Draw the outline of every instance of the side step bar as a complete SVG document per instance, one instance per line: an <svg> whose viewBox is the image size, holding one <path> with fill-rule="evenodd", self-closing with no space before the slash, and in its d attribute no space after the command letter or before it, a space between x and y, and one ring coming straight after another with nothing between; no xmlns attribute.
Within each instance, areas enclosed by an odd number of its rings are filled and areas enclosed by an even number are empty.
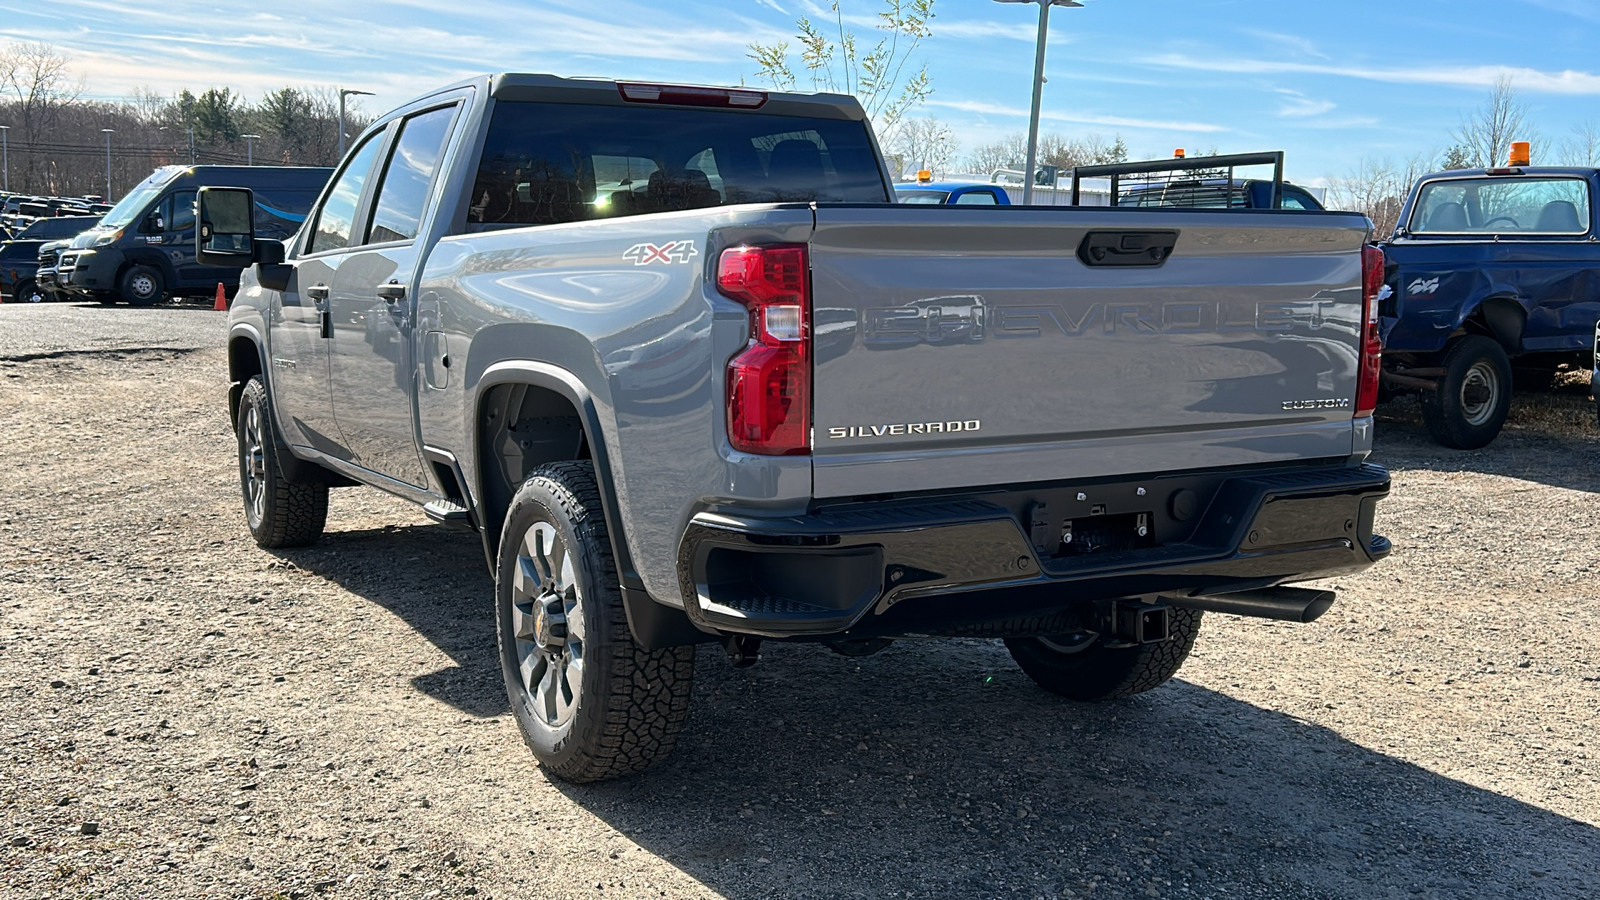
<svg viewBox="0 0 1600 900"><path fill-rule="evenodd" d="M1173 606L1199 610L1301 623L1309 623L1323 615L1335 601L1337 595L1333 591L1285 587L1275 587L1244 592L1187 597L1165 596L1161 600Z"/></svg>

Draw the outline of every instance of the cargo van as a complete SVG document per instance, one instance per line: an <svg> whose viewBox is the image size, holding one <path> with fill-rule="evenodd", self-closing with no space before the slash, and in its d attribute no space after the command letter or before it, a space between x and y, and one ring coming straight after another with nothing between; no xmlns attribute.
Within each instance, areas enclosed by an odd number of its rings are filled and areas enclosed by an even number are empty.
<svg viewBox="0 0 1600 900"><path fill-rule="evenodd" d="M194 199L197 188L221 185L252 188L255 199L255 225L258 234L280 240L295 234L333 169L315 167L224 166L164 166L128 193L104 216L99 226L78 236L60 258L56 276L58 286L74 294L107 303L123 301L136 306L149 306L168 296L211 295L220 282L230 296L237 288L241 268L198 264L194 249Z"/></svg>

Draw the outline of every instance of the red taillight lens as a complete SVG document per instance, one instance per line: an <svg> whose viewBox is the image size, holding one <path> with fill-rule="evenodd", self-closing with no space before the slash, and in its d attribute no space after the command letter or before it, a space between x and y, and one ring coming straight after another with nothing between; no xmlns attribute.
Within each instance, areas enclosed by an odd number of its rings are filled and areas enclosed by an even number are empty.
<svg viewBox="0 0 1600 900"><path fill-rule="evenodd" d="M1381 359L1382 343L1379 331L1379 299L1384 286L1385 258L1383 251L1375 246L1363 245L1362 250L1362 286L1364 307L1359 340L1360 346L1359 371L1354 418L1362 418L1372 415L1376 406L1381 376Z"/></svg>
<svg viewBox="0 0 1600 900"><path fill-rule="evenodd" d="M720 292L750 309L751 339L749 346L729 363L727 374L727 422L731 446L743 452L766 455L802 455L810 453L811 427L811 339L807 249L805 244L731 248L721 253L716 281Z"/></svg>

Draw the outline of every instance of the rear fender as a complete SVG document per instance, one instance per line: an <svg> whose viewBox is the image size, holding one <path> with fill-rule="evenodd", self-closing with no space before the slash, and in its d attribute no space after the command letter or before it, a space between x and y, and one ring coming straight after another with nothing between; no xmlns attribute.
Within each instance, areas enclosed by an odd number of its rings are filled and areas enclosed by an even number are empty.
<svg viewBox="0 0 1600 900"><path fill-rule="evenodd" d="M1486 298L1476 305L1466 310L1458 327L1458 333L1480 334L1494 339L1502 345L1508 355L1515 356L1523 352L1523 337L1529 313L1526 303L1513 295L1497 294Z"/></svg>

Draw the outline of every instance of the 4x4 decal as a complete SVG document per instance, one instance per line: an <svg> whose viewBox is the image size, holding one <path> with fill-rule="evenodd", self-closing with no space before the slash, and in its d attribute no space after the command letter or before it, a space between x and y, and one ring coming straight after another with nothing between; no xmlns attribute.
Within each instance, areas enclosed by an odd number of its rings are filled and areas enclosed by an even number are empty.
<svg viewBox="0 0 1600 900"><path fill-rule="evenodd" d="M1419 278L1410 283L1406 288L1407 294L1416 296L1429 295L1436 293L1440 286L1440 277L1436 277L1429 279Z"/></svg>
<svg viewBox="0 0 1600 900"><path fill-rule="evenodd" d="M685 264L691 262L698 253L694 240L681 240L659 245L648 243L635 244L623 253L623 258L632 262L637 266L647 265L658 262L665 264Z"/></svg>

